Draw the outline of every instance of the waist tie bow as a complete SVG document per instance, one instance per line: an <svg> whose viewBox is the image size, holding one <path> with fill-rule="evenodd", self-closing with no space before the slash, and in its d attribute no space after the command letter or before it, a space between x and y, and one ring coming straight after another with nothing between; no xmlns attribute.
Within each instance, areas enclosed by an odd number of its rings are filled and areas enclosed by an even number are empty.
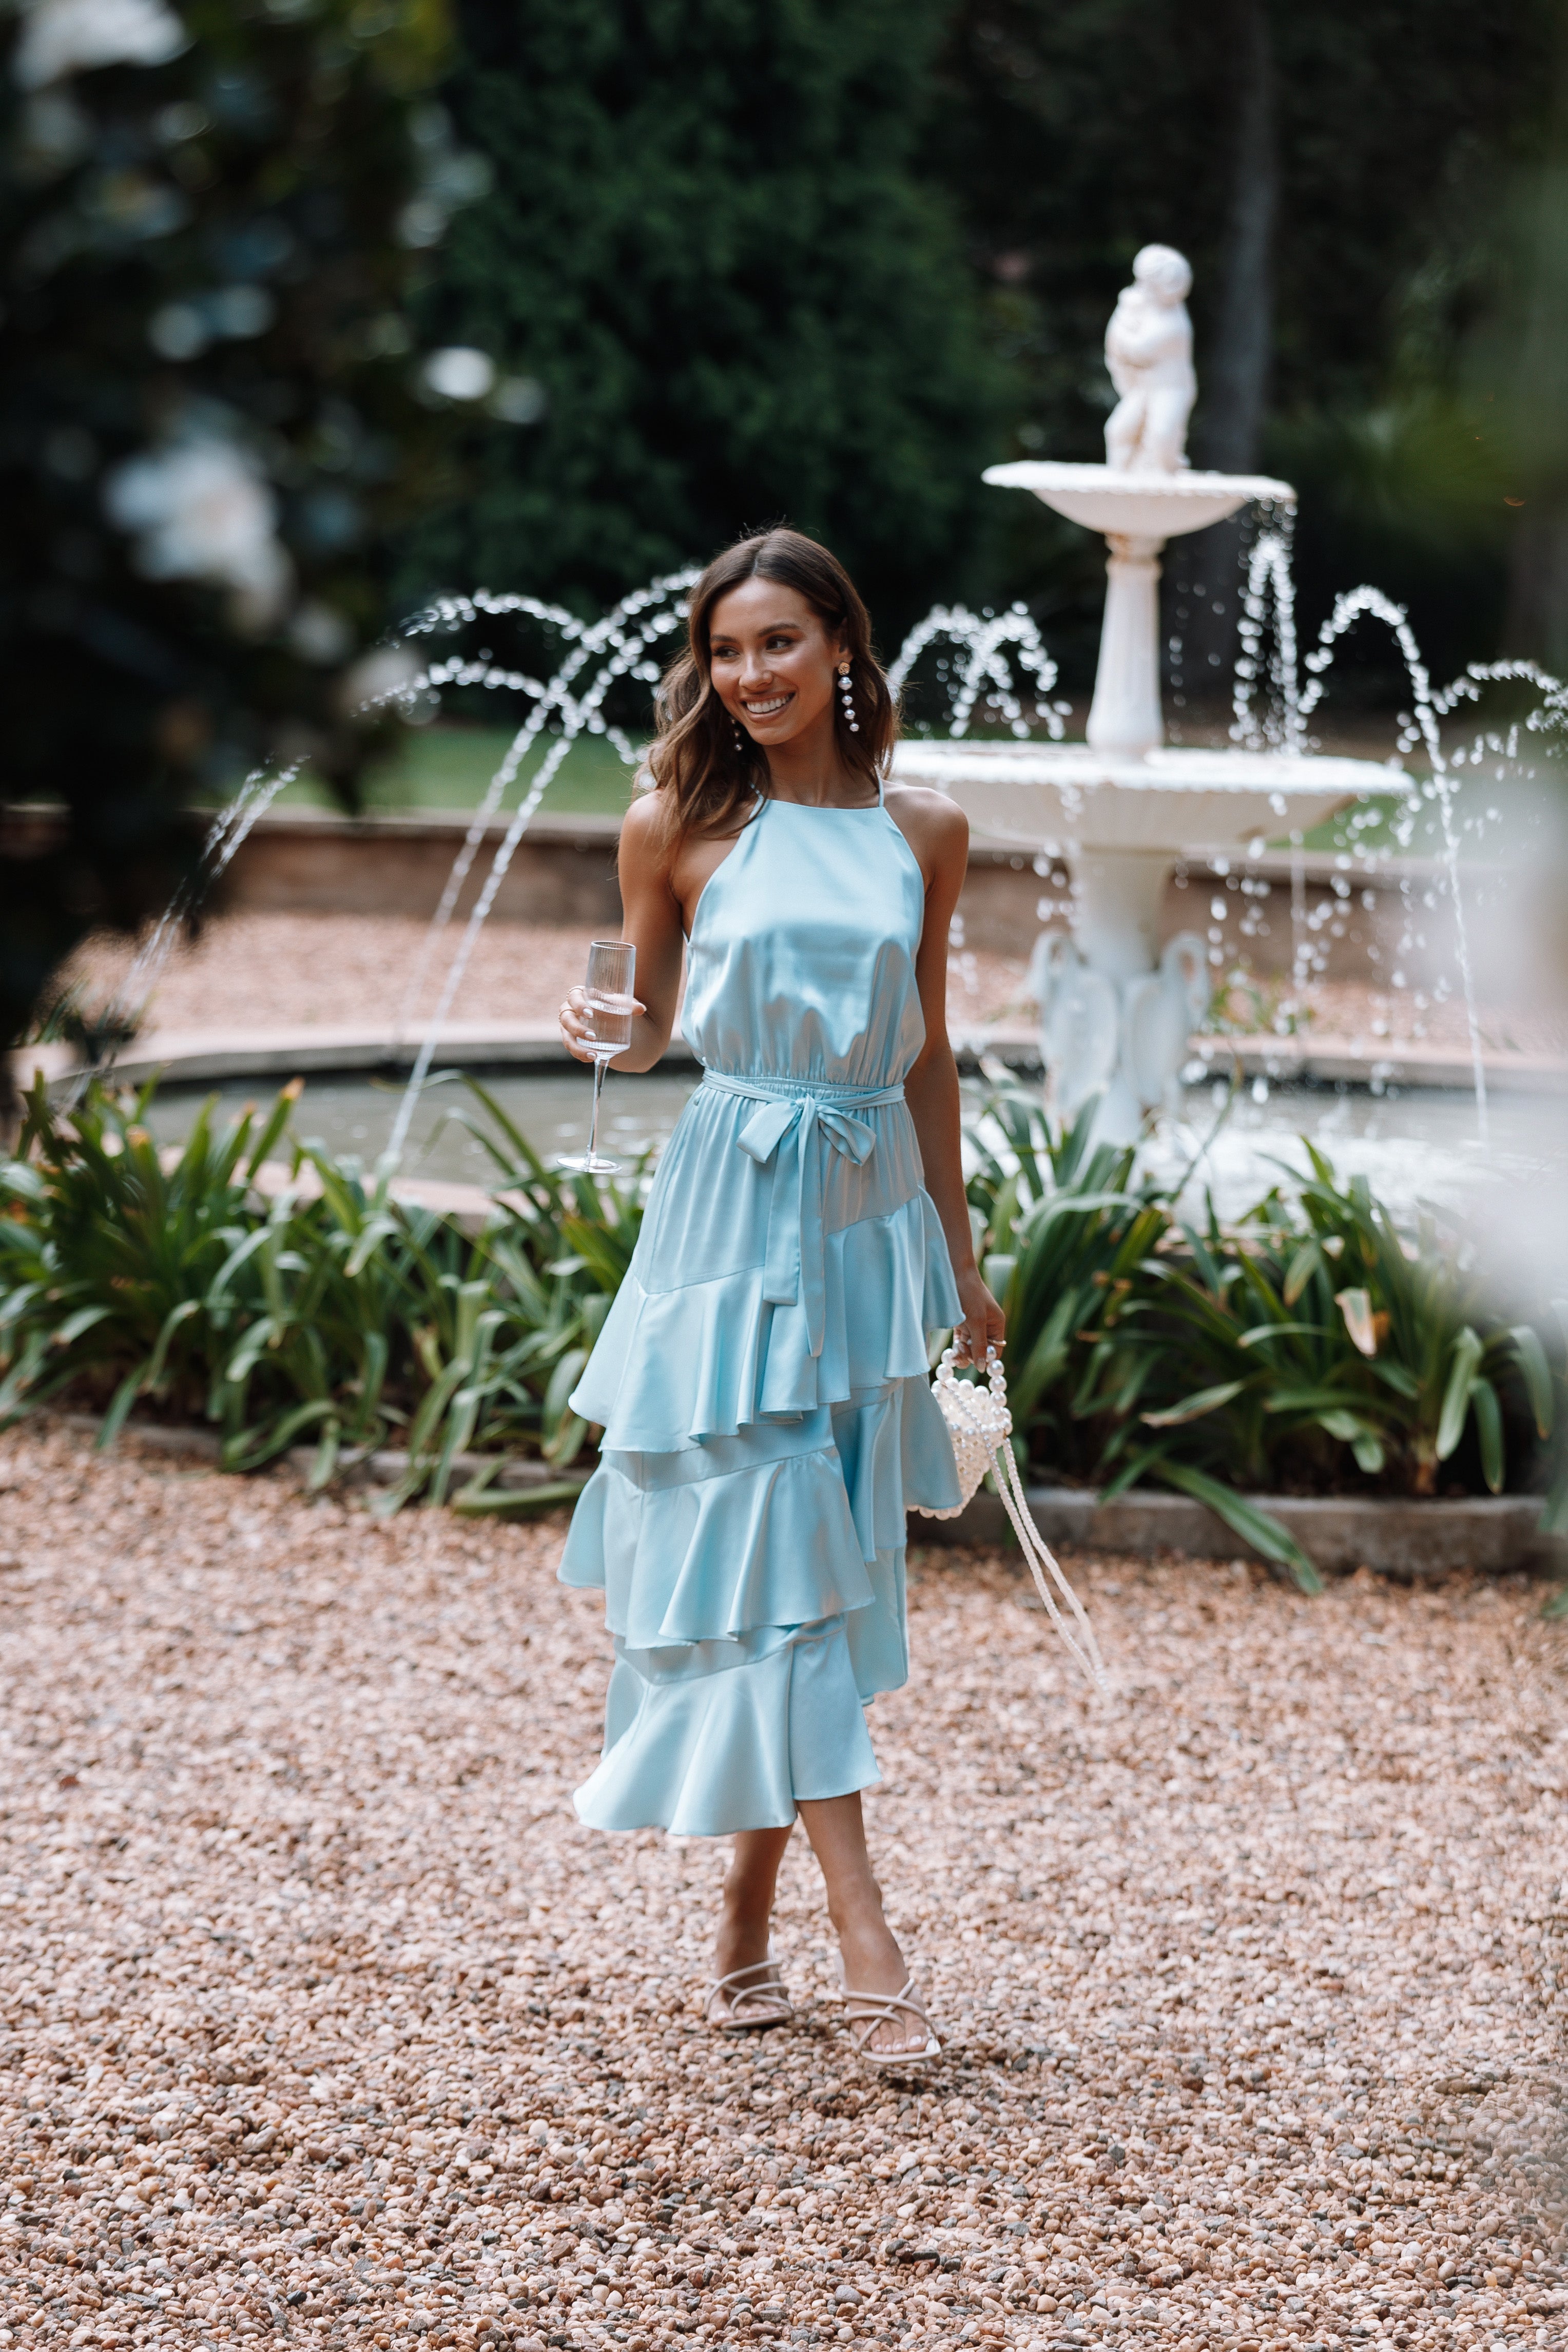
<svg viewBox="0 0 1568 2352"><path fill-rule="evenodd" d="M758 1103L736 1139L739 1148L762 1168L774 1163L768 1222L763 1297L768 1304L803 1306L811 1356L821 1354L825 1327L824 1144L862 1166L875 1149L875 1130L852 1111L904 1100L903 1084L878 1089L831 1088L815 1092L808 1081L753 1082L709 1071L705 1085Z"/></svg>

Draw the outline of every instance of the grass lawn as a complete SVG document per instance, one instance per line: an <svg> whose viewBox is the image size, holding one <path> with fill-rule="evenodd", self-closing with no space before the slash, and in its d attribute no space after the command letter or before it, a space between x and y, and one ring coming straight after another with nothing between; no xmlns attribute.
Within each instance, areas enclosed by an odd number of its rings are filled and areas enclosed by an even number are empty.
<svg viewBox="0 0 1568 2352"><path fill-rule="evenodd" d="M514 737L512 729L440 724L407 731L395 757L369 772L364 785L364 804L369 811L418 808L471 810L479 805ZM542 806L554 814L621 814L628 803L633 772L602 737L580 736L548 788ZM307 773L279 794L277 805L334 806L331 793L320 781ZM538 748L506 796L505 807L515 809L538 763L542 747Z"/></svg>

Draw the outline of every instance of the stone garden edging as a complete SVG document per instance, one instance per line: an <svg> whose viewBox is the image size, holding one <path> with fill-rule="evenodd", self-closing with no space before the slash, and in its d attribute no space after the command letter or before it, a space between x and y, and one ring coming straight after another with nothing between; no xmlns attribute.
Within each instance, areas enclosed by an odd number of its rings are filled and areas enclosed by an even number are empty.
<svg viewBox="0 0 1568 2352"><path fill-rule="evenodd" d="M1281 1521L1325 1573L1349 1573L1363 1566L1399 1579L1418 1580L1466 1570L1490 1574L1568 1569L1568 1540L1542 1535L1540 1496L1507 1495L1429 1500L1250 1496L1246 1498ZM1176 1493L1136 1489L1102 1505L1092 1490L1032 1485L1026 1489L1031 1514L1045 1541L1053 1548L1146 1558L1169 1551L1202 1558L1261 1558L1207 1507ZM1015 1541L998 1497L983 1488L956 1519L939 1521L911 1511L908 1533L913 1543L1009 1548ZM568 1500L561 1488L580 1485L584 1475L517 1456L503 1463L492 1488L517 1498L514 1508L549 1507ZM221 1444L212 1430L130 1421L124 1433L157 1451L191 1453L215 1463ZM408 1473L407 1452L386 1447L371 1453L344 1449L336 1480L392 1487ZM465 1483L496 1457L465 1454L453 1463L454 1484ZM297 1446L281 1458L302 1479L309 1474L315 1449ZM102 1424L97 1416L69 1412L57 1416L68 1426L95 1433Z"/></svg>
<svg viewBox="0 0 1568 2352"><path fill-rule="evenodd" d="M516 1508L549 1507L569 1499L562 1489L579 1490L586 1481L587 1472L556 1472L549 1465L524 1457L507 1457L490 1483L492 1489L517 1498ZM151 1423L130 1419L121 1433L157 1452L192 1454L215 1465L221 1454L221 1440L215 1432L197 1426ZM404 1449L343 1448L332 1483L396 1486L408 1473L410 1457ZM463 1454L455 1456L451 1467L454 1486L462 1485L496 1463L495 1454ZM308 1476L316 1457L314 1447L297 1446L260 1466L265 1469L284 1464L303 1480ZM54 1416L63 1426L95 1433L102 1427L101 1416L79 1412L63 1412Z"/></svg>
<svg viewBox="0 0 1568 2352"><path fill-rule="evenodd" d="M1402 1579L1419 1580L1467 1570L1490 1573L1568 1566L1568 1542L1540 1533L1541 1496L1510 1495L1427 1500L1249 1495L1244 1498L1280 1521L1323 1572L1350 1572L1362 1566ZM1033 1485L1026 1489L1031 1513L1044 1540L1053 1547L1145 1557L1169 1550L1205 1558L1261 1557L1207 1507L1186 1496L1155 1489L1133 1489L1103 1505L1092 1490ZM911 1538L927 1543L996 1544L1013 1540L1002 1506L996 1495L983 1489L956 1519L943 1521L911 1514Z"/></svg>

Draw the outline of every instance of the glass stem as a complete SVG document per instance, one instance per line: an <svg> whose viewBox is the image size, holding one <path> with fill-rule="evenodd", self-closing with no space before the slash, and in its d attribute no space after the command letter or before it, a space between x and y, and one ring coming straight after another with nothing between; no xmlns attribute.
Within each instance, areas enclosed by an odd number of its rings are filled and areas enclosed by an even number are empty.
<svg viewBox="0 0 1568 2352"><path fill-rule="evenodd" d="M597 1126L603 1082L608 1065L607 1057L596 1055L593 1066L594 1071L592 1106L587 1157L591 1165L597 1157Z"/></svg>

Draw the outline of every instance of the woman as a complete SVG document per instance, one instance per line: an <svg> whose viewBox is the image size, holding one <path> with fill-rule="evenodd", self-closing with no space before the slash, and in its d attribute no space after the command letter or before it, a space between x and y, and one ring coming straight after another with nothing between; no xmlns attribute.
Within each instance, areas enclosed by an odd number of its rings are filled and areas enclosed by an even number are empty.
<svg viewBox="0 0 1568 2352"><path fill-rule="evenodd" d="M708 2015L727 2031L783 2022L791 2011L768 1942L777 1873L798 1811L821 1865L841 1948L851 2029L871 2063L909 2064L939 2051L883 1911L866 1851L860 1791L878 1780L862 1704L906 1680L904 1507L951 1508L958 1500L946 1428L929 1392L925 1330L956 1325L972 1359L1002 1339L1002 1314L977 1275L960 1163L957 1077L945 1024L946 945L967 862L967 821L940 793L885 785L897 720L861 600L837 560L810 539L778 529L716 558L691 596L687 648L663 681L650 790L627 814L619 875L642 1003L621 1069L650 1068L670 1037L686 952L685 1032L706 1070L661 1160L636 1255L571 1403L603 1432L601 1465L579 1501L560 1573L567 1582L604 1588L615 1649L601 1762L575 1798L581 1819L598 1827L733 1836ZM591 1028L581 989L560 1011L566 1044L587 1061Z"/></svg>

